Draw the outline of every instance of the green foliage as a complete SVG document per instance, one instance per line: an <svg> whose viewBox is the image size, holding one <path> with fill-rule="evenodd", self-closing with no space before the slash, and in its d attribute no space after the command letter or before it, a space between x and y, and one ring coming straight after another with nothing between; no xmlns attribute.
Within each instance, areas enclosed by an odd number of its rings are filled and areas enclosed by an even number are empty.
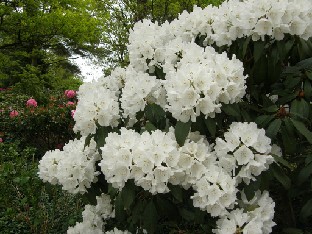
<svg viewBox="0 0 312 234"><path fill-rule="evenodd" d="M19 95L11 90L0 92L0 109L2 110L0 113L1 123L0 121L1 136L5 142L10 142L19 141L22 146L32 146L38 148L38 155L41 155L50 149L61 148L67 142L74 137L73 129L74 121L71 115L71 110L75 109L75 105L67 105L68 100L63 93L55 92L45 96L47 103L45 104L38 102L38 107L27 107L26 103L29 98L25 95ZM13 109L19 112L18 116L10 117L10 113Z"/></svg>
<svg viewBox="0 0 312 234"><path fill-rule="evenodd" d="M35 158L36 149L31 147L27 147L22 150L19 143L0 143L0 184L1 188L0 197L0 229L2 234L17 233L65 233L69 225L74 225L80 219L80 215L83 207L83 200L77 196L69 195L65 193L58 187L45 184L37 177L38 163Z"/></svg>

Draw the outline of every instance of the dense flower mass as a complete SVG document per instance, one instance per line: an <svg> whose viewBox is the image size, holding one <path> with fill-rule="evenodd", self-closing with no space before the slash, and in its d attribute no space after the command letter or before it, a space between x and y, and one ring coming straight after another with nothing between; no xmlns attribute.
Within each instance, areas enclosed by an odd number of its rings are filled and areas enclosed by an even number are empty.
<svg viewBox="0 0 312 234"><path fill-rule="evenodd" d="M35 99L31 98L32 99L27 100L26 105L27 107L31 107L32 106L33 107L37 107L37 101Z"/></svg>
<svg viewBox="0 0 312 234"><path fill-rule="evenodd" d="M43 181L48 182L54 184L61 184L64 190L66 190L71 193L85 193L90 186L92 182L96 182L98 173L95 167L95 162L100 158L95 146L96 144L92 139L89 146L84 147L85 143L85 138L83 137L79 140L70 141L70 142L64 146L63 151L57 149L53 151L48 151L43 157L40 161L39 166L39 170L38 175Z"/></svg>

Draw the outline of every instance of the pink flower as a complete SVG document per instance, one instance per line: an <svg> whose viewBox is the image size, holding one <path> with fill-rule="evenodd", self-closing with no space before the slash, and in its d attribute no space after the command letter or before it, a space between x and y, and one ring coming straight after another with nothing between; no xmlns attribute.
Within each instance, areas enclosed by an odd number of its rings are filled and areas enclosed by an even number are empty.
<svg viewBox="0 0 312 234"><path fill-rule="evenodd" d="M71 110L71 115L73 119L74 117L76 110Z"/></svg>
<svg viewBox="0 0 312 234"><path fill-rule="evenodd" d="M19 112L18 114L18 111L14 110L10 112L10 118L14 118L14 117L18 116Z"/></svg>
<svg viewBox="0 0 312 234"><path fill-rule="evenodd" d="M70 101L68 101L66 105L67 106L75 105L75 103Z"/></svg>
<svg viewBox="0 0 312 234"><path fill-rule="evenodd" d="M29 106L37 107L37 103L35 99L32 98L30 99L26 102L26 106L31 107Z"/></svg>
<svg viewBox="0 0 312 234"><path fill-rule="evenodd" d="M76 96L76 92L73 90L65 90L65 94L67 98L72 98Z"/></svg>
<svg viewBox="0 0 312 234"><path fill-rule="evenodd" d="M4 142L3 141L2 137L1 139L0 137L0 143Z"/></svg>

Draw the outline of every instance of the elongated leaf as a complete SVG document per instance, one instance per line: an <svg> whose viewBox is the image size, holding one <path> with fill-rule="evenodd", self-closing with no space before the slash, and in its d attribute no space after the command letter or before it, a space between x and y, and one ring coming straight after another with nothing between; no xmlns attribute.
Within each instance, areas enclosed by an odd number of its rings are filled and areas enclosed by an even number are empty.
<svg viewBox="0 0 312 234"><path fill-rule="evenodd" d="M267 112L272 112L273 113L277 112L279 108L275 105L271 105L273 106L270 106L262 109Z"/></svg>
<svg viewBox="0 0 312 234"><path fill-rule="evenodd" d="M242 58L243 57L244 58L246 54L249 43L250 43L251 37L247 37L249 38L246 38L243 44Z"/></svg>
<svg viewBox="0 0 312 234"><path fill-rule="evenodd" d="M305 182L312 174L312 163L311 163L307 165L303 168L301 170L298 175L298 176L297 180L299 185Z"/></svg>
<svg viewBox="0 0 312 234"><path fill-rule="evenodd" d="M241 117L240 114L240 110L238 106L239 105L229 104L228 105L224 105L221 107L222 111L223 111L228 115L240 118Z"/></svg>
<svg viewBox="0 0 312 234"><path fill-rule="evenodd" d="M270 122L274 119L274 116L272 115L261 115L263 116L258 116L255 120L255 121L259 127L263 128L267 126L269 123Z"/></svg>
<svg viewBox="0 0 312 234"><path fill-rule="evenodd" d="M121 193L119 193L115 200L115 216L118 221L123 222L125 221L126 217L125 211L124 208L124 204Z"/></svg>
<svg viewBox="0 0 312 234"><path fill-rule="evenodd" d="M282 119L275 119L269 126L266 131L266 135L271 138L274 138L278 132L281 126L282 121L280 120Z"/></svg>
<svg viewBox="0 0 312 234"><path fill-rule="evenodd" d="M254 61L257 62L264 52L265 42L263 41L258 41L254 42L254 53L253 51L254 57Z"/></svg>
<svg viewBox="0 0 312 234"><path fill-rule="evenodd" d="M133 181L129 180L126 184L122 190L121 197L123 201L124 207L127 209L129 209L135 199L136 194L135 193L135 185Z"/></svg>
<svg viewBox="0 0 312 234"><path fill-rule="evenodd" d="M169 188L173 196L177 201L182 202L183 202L183 191L181 187L179 186L172 185L168 185Z"/></svg>
<svg viewBox="0 0 312 234"><path fill-rule="evenodd" d="M304 222L308 220L306 219L309 218L312 214L312 199L311 199L309 200L308 200L302 208L300 212L300 216Z"/></svg>
<svg viewBox="0 0 312 234"><path fill-rule="evenodd" d="M151 132L157 130L157 129L152 123L148 122L147 122L145 126L145 129L149 132Z"/></svg>
<svg viewBox="0 0 312 234"><path fill-rule="evenodd" d="M286 161L286 160L279 156L272 154L273 157L275 161L276 162L280 164L289 168L290 170L291 168L290 164Z"/></svg>
<svg viewBox="0 0 312 234"><path fill-rule="evenodd" d="M309 115L309 111L310 105L303 99L300 100L296 99L292 101L290 108L290 113L296 116L300 116L306 119Z"/></svg>
<svg viewBox="0 0 312 234"><path fill-rule="evenodd" d="M306 80L304 84L304 93L306 98L311 98L312 96L312 86L310 81Z"/></svg>
<svg viewBox="0 0 312 234"><path fill-rule="evenodd" d="M270 167L270 168L272 171L274 176L283 186L287 191L291 186L291 180L289 178L282 169L283 168L281 168L276 164L272 164Z"/></svg>
<svg viewBox="0 0 312 234"><path fill-rule="evenodd" d="M97 146L98 148L103 147L105 143L105 139L108 135L109 131L110 133L110 129L109 127L105 127L99 126L96 131L95 137L94 138L97 144Z"/></svg>
<svg viewBox="0 0 312 234"><path fill-rule="evenodd" d="M178 121L175 128L175 135L177 142L180 146L183 146L186 139L189 133L191 126L191 122L189 121L186 123L184 123L180 121Z"/></svg>
<svg viewBox="0 0 312 234"><path fill-rule="evenodd" d="M147 230L147 232L152 234L155 233L158 220L158 214L155 206L153 200L151 200L147 205L144 210L142 219L143 223L143 227Z"/></svg>
<svg viewBox="0 0 312 234"><path fill-rule="evenodd" d="M307 139L310 144L312 144L312 132L310 132L302 122L292 119L291 120L296 129Z"/></svg>
<svg viewBox="0 0 312 234"><path fill-rule="evenodd" d="M215 137L216 131L216 121L213 119L209 117L208 118L204 120L206 126L210 134L214 137Z"/></svg>
<svg viewBox="0 0 312 234"><path fill-rule="evenodd" d="M285 228L284 230L283 228L283 233L288 234L303 234L305 233L301 230L296 228Z"/></svg>

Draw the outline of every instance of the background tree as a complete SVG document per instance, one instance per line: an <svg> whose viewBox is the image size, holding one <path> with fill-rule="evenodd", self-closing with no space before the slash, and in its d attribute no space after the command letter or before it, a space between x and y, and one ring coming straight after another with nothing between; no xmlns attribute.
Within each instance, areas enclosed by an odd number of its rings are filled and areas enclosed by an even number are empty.
<svg viewBox="0 0 312 234"><path fill-rule="evenodd" d="M0 81L2 86L6 87L14 85L16 88L39 98L41 91L47 89L70 88L69 84L77 87L81 82L76 76L80 73L79 68L71 63L69 58L72 54L85 55L96 54L99 49L96 46L102 42L103 19L98 16L105 17L105 13L97 14L96 0L50 0L46 1L38 0L5 0L0 2Z"/></svg>

